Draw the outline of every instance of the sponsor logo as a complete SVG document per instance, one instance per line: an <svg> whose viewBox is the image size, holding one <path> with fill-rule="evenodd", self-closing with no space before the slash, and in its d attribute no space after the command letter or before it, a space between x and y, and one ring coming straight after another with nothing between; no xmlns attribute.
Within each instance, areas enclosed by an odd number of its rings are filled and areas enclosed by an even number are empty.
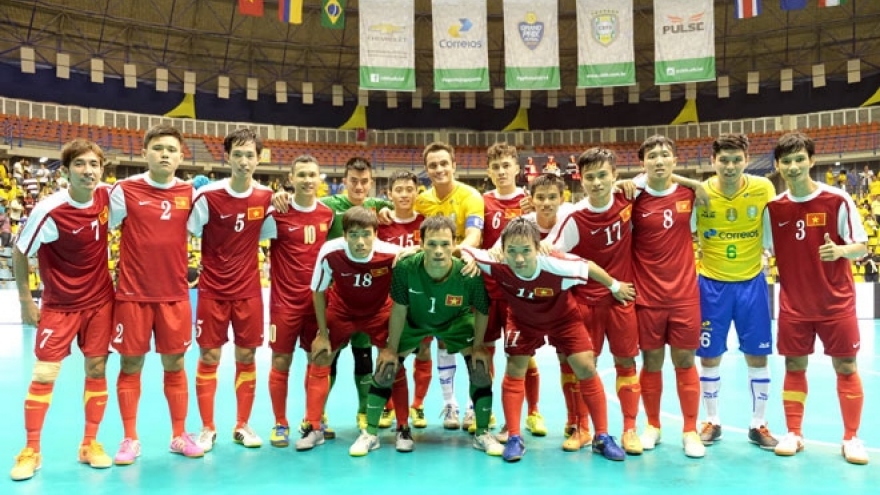
<svg viewBox="0 0 880 495"><path fill-rule="evenodd" d="M543 22L539 22L537 14L533 12L528 12L525 17L525 20L518 23L518 29L521 40L529 50L534 50L539 46L542 41L545 28L545 24Z"/></svg>
<svg viewBox="0 0 880 495"><path fill-rule="evenodd" d="M73 230L72 231L73 234L76 235L84 229L86 227L80 227L80 228Z"/></svg>
<svg viewBox="0 0 880 495"><path fill-rule="evenodd" d="M747 216L750 220L753 220L757 218L759 213L758 211L758 207L755 205L749 205L746 210Z"/></svg>
<svg viewBox="0 0 880 495"><path fill-rule="evenodd" d="M648 212L646 213L642 213L642 218L645 218L651 215L652 215L653 212Z"/></svg>
<svg viewBox="0 0 880 495"><path fill-rule="evenodd" d="M453 48L481 48L485 45L483 39L475 40L462 39L465 34L470 32L473 25L472 20L465 18L460 18L458 24L454 24L448 28L447 32L452 39L439 39L438 46L443 49Z"/></svg>
<svg viewBox="0 0 880 495"><path fill-rule="evenodd" d="M234 215L232 214L227 214L225 215L221 214L220 217L221 219L225 219L230 217Z"/></svg>
<svg viewBox="0 0 880 495"><path fill-rule="evenodd" d="M293 232L291 231L295 231L301 228L301 227L296 226L298 227L290 227L289 226L288 231Z"/></svg>
<svg viewBox="0 0 880 495"><path fill-rule="evenodd" d="M600 232L602 231L601 227L600 229L593 230L591 229L590 231L591 235L595 235Z"/></svg>
<svg viewBox="0 0 880 495"><path fill-rule="evenodd" d="M423 294L423 292L414 290L411 288L408 289L409 293L416 294Z"/></svg>
<svg viewBox="0 0 880 495"><path fill-rule="evenodd" d="M758 238L760 234L757 229L743 232L720 232L715 229L710 229L704 232L703 237L709 239L716 237L721 240L727 240L750 239Z"/></svg>
<svg viewBox="0 0 880 495"><path fill-rule="evenodd" d="M778 226L779 227L783 227L790 223L790 221L785 221L787 222L781 222L777 224Z"/></svg>
<svg viewBox="0 0 880 495"><path fill-rule="evenodd" d="M151 203L151 201L140 201L137 203L141 206L147 205Z"/></svg>
<svg viewBox="0 0 880 495"><path fill-rule="evenodd" d="M593 14L591 21L591 32L593 39L604 46L608 46L614 42L618 37L619 33L619 21L617 11L610 10L608 11L601 11Z"/></svg>
<svg viewBox="0 0 880 495"><path fill-rule="evenodd" d="M706 26L704 20L705 12L701 12L685 16L680 16L666 15L667 23L660 28L663 35L670 35L681 34L699 31L706 31Z"/></svg>
<svg viewBox="0 0 880 495"><path fill-rule="evenodd" d="M700 217L703 218L715 218L716 216L716 212L714 211L709 211L705 210L700 213Z"/></svg>
<svg viewBox="0 0 880 495"><path fill-rule="evenodd" d="M726 219L730 222L735 222L738 216L737 210L734 208L728 208L726 212Z"/></svg>

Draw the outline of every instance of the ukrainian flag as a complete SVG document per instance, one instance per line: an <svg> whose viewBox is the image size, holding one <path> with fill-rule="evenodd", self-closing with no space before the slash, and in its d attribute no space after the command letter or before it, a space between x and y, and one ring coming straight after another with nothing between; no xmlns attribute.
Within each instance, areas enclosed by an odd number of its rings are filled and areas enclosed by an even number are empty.
<svg viewBox="0 0 880 495"><path fill-rule="evenodd" d="M279 0L279 8L278 13L280 21L292 24L302 24L303 0Z"/></svg>

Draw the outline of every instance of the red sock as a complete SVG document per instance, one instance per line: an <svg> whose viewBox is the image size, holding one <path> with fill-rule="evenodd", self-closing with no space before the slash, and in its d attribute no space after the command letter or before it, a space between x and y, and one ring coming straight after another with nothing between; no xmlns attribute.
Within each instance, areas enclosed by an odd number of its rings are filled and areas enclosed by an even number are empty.
<svg viewBox="0 0 880 495"><path fill-rule="evenodd" d="M701 397L701 393L699 381L699 374L695 365L688 368L675 368L676 376L677 389L683 420L683 432L696 431L696 425Z"/></svg>
<svg viewBox="0 0 880 495"><path fill-rule="evenodd" d="M579 404L583 401L580 397L580 392L577 379L570 365L565 361L560 364L560 380L567 411L567 418L566 425L577 426L579 417Z"/></svg>
<svg viewBox="0 0 880 495"><path fill-rule="evenodd" d="M394 409L394 403L405 405L409 403L409 398L408 381L405 368L401 364L398 368L396 376L392 386L392 397L388 401ZM398 426L404 425L408 425L409 417L409 411L408 407L404 406L395 408L396 421Z"/></svg>
<svg viewBox="0 0 880 495"><path fill-rule="evenodd" d="M636 422L641 394L641 389L636 371L636 367L626 368L616 364L616 391L620 404L623 417L623 431L634 430L636 427Z"/></svg>
<svg viewBox="0 0 880 495"><path fill-rule="evenodd" d="M256 367L254 363L247 364L236 362L235 384L235 388L237 404L237 419L236 428L243 426L248 422L252 409L255 397L256 375Z"/></svg>
<svg viewBox="0 0 880 495"><path fill-rule="evenodd" d="M540 377L538 368L534 358L530 358L529 365L525 377L525 387L526 401L528 405L528 414L530 415L538 412L538 404L540 392Z"/></svg>
<svg viewBox="0 0 880 495"><path fill-rule="evenodd" d="M201 418L203 426L216 431L216 427L214 423L214 405L217 386L217 370L218 364L209 365L199 360L197 367L196 384L197 399Z"/></svg>
<svg viewBox="0 0 880 495"><path fill-rule="evenodd" d="M172 439L185 434L185 425L189 400L187 378L185 370L181 370L172 372L164 371L164 393L169 407L172 429Z"/></svg>
<svg viewBox="0 0 880 495"><path fill-rule="evenodd" d="M597 374L591 378L581 380L579 384L580 389L583 400L591 414L595 434L608 433L607 406L604 388L602 383Z"/></svg>
<svg viewBox="0 0 880 495"><path fill-rule="evenodd" d="M35 452L40 452L40 447L41 431L43 427L46 414L51 402L54 383L45 384L32 381L29 387L27 396L24 403L25 423L27 434L27 447L33 448Z"/></svg>
<svg viewBox="0 0 880 495"><path fill-rule="evenodd" d="M315 430L319 430L321 426L321 419L326 401L330 388L329 373L330 375L330 366L323 366L314 364L309 367L307 374L306 415L306 419L312 426Z"/></svg>
<svg viewBox="0 0 880 495"><path fill-rule="evenodd" d="M837 373L837 390L844 426L844 440L849 440L857 435L860 423L864 400L863 389L860 377L857 372L847 375Z"/></svg>
<svg viewBox="0 0 880 495"><path fill-rule="evenodd" d="M274 416L276 424L288 426L288 420L286 416L286 405L288 394L289 371L280 371L271 367L269 374L269 392Z"/></svg>
<svg viewBox="0 0 880 495"><path fill-rule="evenodd" d="M657 428L661 428L660 417L661 400L663 387L662 371L651 372L643 368L640 374L640 381L642 393L642 400L646 413L648 424Z"/></svg>
<svg viewBox="0 0 880 495"><path fill-rule="evenodd" d="M141 395L141 372L129 374L120 371L117 381L117 398L124 430L124 437L138 440L137 429L137 417L139 400Z"/></svg>
<svg viewBox="0 0 880 495"><path fill-rule="evenodd" d="M414 378L414 395L412 407L417 408L422 406L430 385L432 377L432 371L433 365L432 360L423 361L416 359L414 363L413 380Z"/></svg>
<svg viewBox="0 0 880 495"><path fill-rule="evenodd" d="M92 379L94 378L86 378L84 390L85 430L82 445L87 445L96 439L99 426L103 418L105 412L108 396L108 392L106 378Z"/></svg>
<svg viewBox="0 0 880 495"><path fill-rule="evenodd" d="M505 419L508 429L509 435L521 435L521 421L522 409L525 393L525 379L512 377L506 374L505 375L502 382L502 402Z"/></svg>
<svg viewBox="0 0 880 495"><path fill-rule="evenodd" d="M800 371L786 371L783 384L783 402L786 419L786 424L788 431L794 433L799 436L802 436L802 423L804 412L804 408L808 390L806 375L806 370Z"/></svg>

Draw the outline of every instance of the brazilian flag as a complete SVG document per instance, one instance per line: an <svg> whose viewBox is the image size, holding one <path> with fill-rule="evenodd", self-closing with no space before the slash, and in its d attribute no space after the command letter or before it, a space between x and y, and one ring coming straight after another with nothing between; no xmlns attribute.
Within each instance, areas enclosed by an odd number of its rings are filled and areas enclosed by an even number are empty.
<svg viewBox="0 0 880 495"><path fill-rule="evenodd" d="M323 0L322 9L321 26L332 29L343 29L345 24L345 0Z"/></svg>

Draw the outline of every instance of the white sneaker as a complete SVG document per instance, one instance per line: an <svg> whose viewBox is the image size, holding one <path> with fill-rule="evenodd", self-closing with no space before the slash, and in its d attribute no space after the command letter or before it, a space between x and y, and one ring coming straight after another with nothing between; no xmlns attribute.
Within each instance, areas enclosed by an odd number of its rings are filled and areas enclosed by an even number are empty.
<svg viewBox="0 0 880 495"><path fill-rule="evenodd" d="M867 452L861 440L855 437L848 440L843 441L842 446L842 454L847 462L860 465L868 464L869 460Z"/></svg>
<svg viewBox="0 0 880 495"><path fill-rule="evenodd" d="M262 444L261 438L253 431L249 425L245 424L234 431L233 437L234 441L248 448L259 448Z"/></svg>
<svg viewBox="0 0 880 495"><path fill-rule="evenodd" d="M309 450L319 445L323 444L325 439L323 429L314 430L310 423L305 429L300 439L295 442L295 446L296 450L301 451Z"/></svg>
<svg viewBox="0 0 880 495"><path fill-rule="evenodd" d="M470 431L471 428L475 428L475 413L473 408L468 408L465 414L461 424L461 429Z"/></svg>
<svg viewBox="0 0 880 495"><path fill-rule="evenodd" d="M804 450L804 442L802 437L792 432L788 432L784 437L782 437L774 449L775 454L779 456L794 456L795 454Z"/></svg>
<svg viewBox="0 0 880 495"><path fill-rule="evenodd" d="M399 452L412 452L414 448L414 441L413 441L410 428L408 426L404 426L399 428L396 434L396 450Z"/></svg>
<svg viewBox="0 0 880 495"><path fill-rule="evenodd" d="M506 444L508 440L509 436L509 432L508 429L507 424L504 424L498 434L495 435L497 440L502 444Z"/></svg>
<svg viewBox="0 0 880 495"><path fill-rule="evenodd" d="M657 444L661 443L661 430L651 425L647 425L640 438L642 444L643 450L650 450L654 449Z"/></svg>
<svg viewBox="0 0 880 495"><path fill-rule="evenodd" d="M706 448L696 431L690 431L683 434L683 438L682 440L684 452L687 457L696 458L701 458L705 456Z"/></svg>
<svg viewBox="0 0 880 495"><path fill-rule="evenodd" d="M365 430L361 430L361 433L349 450L350 455L355 457L366 456L371 451L380 448L380 443L377 435L370 434Z"/></svg>
<svg viewBox="0 0 880 495"><path fill-rule="evenodd" d="M443 409L440 416L443 420L443 425L444 429L455 430L460 429L459 410L457 406L453 404L446 404Z"/></svg>
<svg viewBox="0 0 880 495"><path fill-rule="evenodd" d="M501 456L504 451L504 447L495 437L491 432L485 431L482 435L474 435L473 446L476 449L484 451L491 456Z"/></svg>
<svg viewBox="0 0 880 495"><path fill-rule="evenodd" d="M206 453L212 450L214 444L216 440L216 431L207 427L203 427L200 432L196 440L197 445Z"/></svg>

